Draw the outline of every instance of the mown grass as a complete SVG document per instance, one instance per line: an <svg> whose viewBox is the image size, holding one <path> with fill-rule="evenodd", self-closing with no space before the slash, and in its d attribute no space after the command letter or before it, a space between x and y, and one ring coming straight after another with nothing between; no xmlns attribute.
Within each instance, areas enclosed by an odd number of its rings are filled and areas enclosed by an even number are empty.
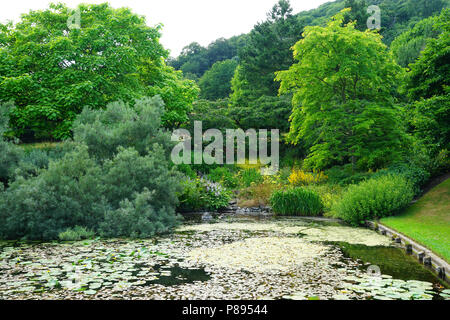
<svg viewBox="0 0 450 320"><path fill-rule="evenodd" d="M409 237L417 241L445 259L448 262L450 262L450 179L448 179L431 190L417 202L408 208L401 214L397 216L382 219L381 223L396 230Z"/></svg>

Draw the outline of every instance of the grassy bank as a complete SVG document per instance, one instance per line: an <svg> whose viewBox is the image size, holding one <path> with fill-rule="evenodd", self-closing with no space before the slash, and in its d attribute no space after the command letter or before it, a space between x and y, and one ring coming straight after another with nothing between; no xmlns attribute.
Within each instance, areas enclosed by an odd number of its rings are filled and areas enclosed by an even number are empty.
<svg viewBox="0 0 450 320"><path fill-rule="evenodd" d="M382 219L381 223L392 228L417 241L430 249L450 263L450 179L448 179L432 189L414 204L407 209L401 215Z"/></svg>

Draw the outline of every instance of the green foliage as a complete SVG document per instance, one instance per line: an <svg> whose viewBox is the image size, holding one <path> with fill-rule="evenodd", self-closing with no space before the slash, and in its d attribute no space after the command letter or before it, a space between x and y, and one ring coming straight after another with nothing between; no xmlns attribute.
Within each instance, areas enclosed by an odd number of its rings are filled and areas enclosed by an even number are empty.
<svg viewBox="0 0 450 320"><path fill-rule="evenodd" d="M263 182L264 179L260 172L261 171L256 168L248 168L241 170L238 174L239 184L243 187L250 187L253 183L256 184Z"/></svg>
<svg viewBox="0 0 450 320"><path fill-rule="evenodd" d="M200 97L209 100L216 100L226 98L230 95L231 91L231 80L237 67L238 63L235 59L230 59L218 62L217 62L201 77L199 81L199 85L201 92Z"/></svg>
<svg viewBox="0 0 450 320"><path fill-rule="evenodd" d="M59 240L64 241L76 241L88 239L93 239L95 236L95 232L92 231L85 228L85 227L76 226L73 228L69 228L65 231L60 233L58 236Z"/></svg>
<svg viewBox="0 0 450 320"><path fill-rule="evenodd" d="M191 179L195 179L197 177L197 173L193 170L191 165L185 164L181 164L176 166L176 169L185 176Z"/></svg>
<svg viewBox="0 0 450 320"><path fill-rule="evenodd" d="M4 135L7 130L8 130L9 114L13 108L13 103L6 103L4 104L0 104L0 186L3 183L7 183L9 178L13 175L14 171L18 166L21 158L23 155L23 151L16 145L12 142L5 140Z"/></svg>
<svg viewBox="0 0 450 320"><path fill-rule="evenodd" d="M239 183L239 181L234 172L233 172L227 167L217 167L209 172L208 177L208 179L214 182L217 182L221 184L227 188L232 189L237 187Z"/></svg>
<svg viewBox="0 0 450 320"><path fill-rule="evenodd" d="M426 46L428 39L438 37L438 32L433 27L436 22L436 17L430 17L423 20L416 24L413 28L406 31L396 38L391 44L390 48L394 55L395 59L400 66L407 67L410 63L414 63Z"/></svg>
<svg viewBox="0 0 450 320"><path fill-rule="evenodd" d="M124 209L124 200L128 209L131 205L124 199L134 199L136 194L145 193L149 205L155 210L144 219L154 216L151 221L172 221L170 216L174 216L174 209L177 202L176 193L179 189L177 176L167 168L167 161L161 149L156 148L152 155L140 156L136 150L119 148L117 156L101 165L90 157L86 146L80 146L59 160L51 161L47 170L43 170L38 176L25 179L20 177L13 182L0 199L1 216L0 220L3 227L0 233L2 238L11 239L23 238L48 240L57 238L60 233L71 227L80 226L99 231L102 223L116 213L120 215ZM142 236L152 236L139 231L142 226L133 224L136 229L126 235L121 231L116 236L134 236L134 232ZM144 204L136 200L135 206ZM114 236L112 229L108 235ZM172 227L173 223L165 226Z"/></svg>
<svg viewBox="0 0 450 320"><path fill-rule="evenodd" d="M356 23L355 28L361 31L365 31L367 28L367 22L369 15L367 11L368 6L365 0L357 1L359 0L345 0L345 5L344 3L345 8L351 8L351 11L346 14L345 17L344 23L347 23L351 21L355 21Z"/></svg>
<svg viewBox="0 0 450 320"><path fill-rule="evenodd" d="M270 199L270 202L273 210L276 214L292 216L294 215L303 216L319 216L323 211L323 204L319 196L316 192L302 188L292 188L285 190L278 190L273 193Z"/></svg>
<svg viewBox="0 0 450 320"><path fill-rule="evenodd" d="M293 92L293 110L291 118L291 130L288 138L293 144L305 143L309 148L309 154L305 161L305 168L320 169L350 163L364 169L377 169L400 157L407 138L403 126L400 111L393 103L392 92L401 69L393 60L381 40L381 36L373 31L359 32L352 23L342 26L344 15L349 10L344 10L330 21L326 27L306 27L303 38L294 47L294 58L299 61L287 71L278 72L277 80L281 81L280 93Z"/></svg>
<svg viewBox="0 0 450 320"><path fill-rule="evenodd" d="M152 98L143 98L136 101L133 108L123 102L118 102L110 103L105 110L94 110L90 108L85 108L74 122L73 126L74 138L74 142L83 143L88 146L90 155L98 159L109 159L116 153L119 146L132 147L138 151L141 156L147 154L155 142L166 148L167 153L171 145L169 134L161 128L161 118L164 112L164 103L160 97L157 96Z"/></svg>
<svg viewBox="0 0 450 320"><path fill-rule="evenodd" d="M228 106L228 99L224 99L215 101L210 101L201 99L196 101L193 106L193 110L189 115L189 121L181 127L188 129L193 135L194 125L194 121L201 121L203 131L211 129L219 129L224 131L226 129L231 129L238 128L234 120L230 114Z"/></svg>
<svg viewBox="0 0 450 320"><path fill-rule="evenodd" d="M169 202L161 205L161 201L158 199L159 195L157 190L150 191L145 187L141 193L137 193L132 202L126 198L120 203L120 207L115 210L108 210L105 215L104 219L100 225L99 231L102 236L110 238L115 237L147 238L152 237L158 234L165 233L175 226L180 222L181 217L176 215L173 204Z"/></svg>
<svg viewBox="0 0 450 320"><path fill-rule="evenodd" d="M246 36L242 35L240 36L236 36L229 39L220 38L210 44L206 48L195 42L188 45L189 46L184 47L180 55L175 59L170 60L169 64L178 70L181 70L185 76L191 79L198 79L202 77L206 71L210 69L215 63L233 58L237 56L238 49L244 45Z"/></svg>
<svg viewBox="0 0 450 320"><path fill-rule="evenodd" d="M81 147L68 154L62 160L50 163L48 170L43 171L39 176L26 179L18 177L0 197L0 219L2 227L0 231L1 238L6 239L56 239L60 233L71 227L77 226L84 226L95 229L103 215L106 207L106 200L101 198L105 188L101 182L101 168L89 157L86 147Z"/></svg>
<svg viewBox="0 0 450 320"><path fill-rule="evenodd" d="M416 23L433 15L437 14L446 6L448 6L448 0L376 0L374 1L370 1L370 4L378 5L382 13L381 16L381 26L382 28L380 32L382 34L384 43L388 45L397 37L404 32L408 30Z"/></svg>
<svg viewBox="0 0 450 320"><path fill-rule="evenodd" d="M203 178L192 179L188 178L182 182L183 190L179 197L180 201L179 210L183 212L192 212L206 210L218 210L227 206L231 198L231 193L224 188L223 188L221 184L212 182Z"/></svg>
<svg viewBox="0 0 450 320"><path fill-rule="evenodd" d="M13 175L15 170L19 165L20 160L24 152L19 147L12 143L0 139L0 182L6 183Z"/></svg>
<svg viewBox="0 0 450 320"><path fill-rule="evenodd" d="M291 113L291 95L284 95L279 97L273 96L262 96L253 101L250 101L245 104L235 104L230 106L228 115L243 129L278 129L282 132L289 132L289 117Z"/></svg>
<svg viewBox="0 0 450 320"><path fill-rule="evenodd" d="M450 66L448 62L450 59L450 8L442 11L441 15L437 18L434 27L440 34L437 39L428 39L426 47L423 51L419 58L414 64L410 65L411 71L408 75L408 80L406 86L409 95L412 100L417 100L421 98L427 99L432 97L445 95L449 93L450 79Z"/></svg>
<svg viewBox="0 0 450 320"><path fill-rule="evenodd" d="M193 103L198 97L200 90L194 81L184 79L181 72L176 72L170 67L164 66L163 71L154 70L151 68L146 70L145 74L142 76L142 80L146 86L146 95L152 97L158 95L163 99L165 106L165 112L162 116L163 125L167 128L176 128L187 121L189 112L191 112Z"/></svg>
<svg viewBox="0 0 450 320"><path fill-rule="evenodd" d="M8 239L35 239L44 240L57 239L60 233L76 226L84 227L104 236L150 237L160 232L164 232L176 225L175 208L178 202L177 193L181 191L179 183L179 174L169 168L167 150L163 146L168 146L170 137L160 129L161 122L159 116L162 111L159 99L142 99L136 103L135 110L121 103L109 105L104 111L86 109L75 124L76 142L65 144L70 151L65 150L53 159L41 153L36 153L22 160L19 175L0 196L0 237ZM146 139L149 149L139 139ZM29 168L36 170L30 173ZM96 130L94 134L89 128Z"/></svg>
<svg viewBox="0 0 450 320"><path fill-rule="evenodd" d="M419 100L407 106L405 111L406 111L411 129L416 138L418 138L432 153L436 154L445 149L450 150L450 93L440 96L435 96L431 98Z"/></svg>
<svg viewBox="0 0 450 320"><path fill-rule="evenodd" d="M413 188L409 181L402 175L385 175L380 177L368 180L357 185L351 185L343 195L340 201L333 206L333 212L340 218L353 225L361 225L367 220L377 219L395 214L408 205L412 200L414 195Z"/></svg>
<svg viewBox="0 0 450 320"><path fill-rule="evenodd" d="M413 163L402 162L391 165L389 168L379 171L373 175L373 179L383 175L400 176L400 175L407 179L413 188L414 194L416 195L420 193L423 187L428 181L431 175L423 166L419 166Z"/></svg>
<svg viewBox="0 0 450 320"><path fill-rule="evenodd" d="M354 171L351 165L345 165L343 166L337 166L333 167L326 171L326 173L329 178L329 183L333 185L334 184L342 186L346 186L352 184L357 184L370 178L374 174L369 172Z"/></svg>
<svg viewBox="0 0 450 320"><path fill-rule="evenodd" d="M75 12L63 4L51 4L49 9L25 13L16 25L9 23L0 25L0 101L14 100L17 107L11 115L11 123L14 134L19 137L28 138L62 139L70 136L71 123L86 105L93 109L99 109L111 102L120 100L131 102L137 98L159 94L165 99L166 109L165 124L169 126L184 121L198 90L192 82L183 80L182 75L163 63L168 54L159 42L161 26L148 27L144 18L133 13L127 8L115 9L106 4L83 4L78 7L81 14L81 28L69 29L67 25L68 18Z"/></svg>
<svg viewBox="0 0 450 320"><path fill-rule="evenodd" d="M105 161L102 168L103 173L101 181L104 185L104 192L103 194L113 207L118 207L123 199L133 199L136 193L140 193L145 189L150 190L153 195L152 204L156 209L163 208L173 208L177 203L176 193L180 190L178 183L179 176L174 172L169 170L167 158L160 146L155 145L152 152L145 156L140 156L136 149L119 147L117 155L113 158Z"/></svg>
<svg viewBox="0 0 450 320"><path fill-rule="evenodd" d="M293 62L292 56L290 52L290 48L294 43L300 39L303 26L292 14L292 9L288 0L280 0L267 15L267 20L257 24L247 37L245 46L239 52L239 67L236 71L232 84L233 92L231 96L231 101L233 105L240 106L246 106L248 102L252 101L264 95L271 96L276 96L279 87L278 83L274 82L275 72L279 70L287 69Z"/></svg>

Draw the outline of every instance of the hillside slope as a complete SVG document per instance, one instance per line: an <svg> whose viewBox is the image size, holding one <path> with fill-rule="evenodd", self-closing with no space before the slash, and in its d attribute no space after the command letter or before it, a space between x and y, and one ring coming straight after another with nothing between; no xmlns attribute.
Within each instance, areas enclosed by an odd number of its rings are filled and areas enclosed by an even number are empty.
<svg viewBox="0 0 450 320"><path fill-rule="evenodd" d="M449 262L450 262L450 179L447 180L433 188L415 203L398 216L382 219L381 223L398 231L424 245Z"/></svg>

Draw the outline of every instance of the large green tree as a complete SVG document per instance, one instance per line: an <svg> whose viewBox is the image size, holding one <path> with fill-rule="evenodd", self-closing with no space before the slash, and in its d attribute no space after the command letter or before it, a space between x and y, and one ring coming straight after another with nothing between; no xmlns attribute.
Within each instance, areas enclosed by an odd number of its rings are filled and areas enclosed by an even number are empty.
<svg viewBox="0 0 450 320"><path fill-rule="evenodd" d="M345 0L345 5L344 3L345 8L351 8L351 10L345 17L345 23L352 21L356 21L356 26L355 26L358 30L363 31L367 29L367 22L369 15L367 12L368 5L367 5L365 0Z"/></svg>
<svg viewBox="0 0 450 320"><path fill-rule="evenodd" d="M292 14L292 8L288 0L280 0L267 15L267 20L256 25L247 38L246 44L239 52L239 61L240 65L236 72L232 87L233 93L231 97L232 103L241 105L256 99L263 95L276 96L280 85L274 81L276 71L288 68L294 62L290 50L291 46L297 42L301 37L303 26Z"/></svg>
<svg viewBox="0 0 450 320"><path fill-rule="evenodd" d="M98 109L113 101L120 100L130 102L145 95L161 94L165 100L166 108L169 114L165 119L166 125L171 126L186 120L190 105L195 98L197 93L194 84L182 79L181 74L166 66L164 61L168 54L159 42L161 26L148 27L144 18L125 8L114 9L107 4L93 5L82 5L78 6L80 21L76 21L78 13L62 4L51 4L49 9L40 11L31 11L27 14L22 15L21 21L14 25L10 23L0 25L0 101L14 100L16 108L11 115L11 125L15 135L25 138L50 138L61 139L69 136L72 122L76 115L86 106ZM75 26L69 22L81 23Z"/></svg>
<svg viewBox="0 0 450 320"><path fill-rule="evenodd" d="M211 68L216 62L220 62L226 60L236 58L239 48L245 45L246 35L242 35L238 36L235 36L228 39L220 38L211 43L206 48L195 42L194 42L184 47L180 55L176 58L169 58L169 64L178 70L182 71L186 78L197 80L203 76L205 72Z"/></svg>
<svg viewBox="0 0 450 320"><path fill-rule="evenodd" d="M424 50L417 61L417 62L411 65L411 71L408 76L407 86L411 99L416 100L422 98L430 98L434 96L447 94L449 89L450 83L450 8L442 12L440 16L436 21L434 25L435 30L439 32L439 36L435 39L429 39Z"/></svg>
<svg viewBox="0 0 450 320"><path fill-rule="evenodd" d="M412 28L406 31L396 38L391 44L390 48L393 53L397 63L403 67L408 67L409 63L414 63L426 46L427 40L431 38L436 38L440 33L433 27L436 21L436 17L433 16L420 21Z"/></svg>
<svg viewBox="0 0 450 320"><path fill-rule="evenodd" d="M304 165L314 168L321 169L335 165L351 163L363 168L377 169L396 159L401 151L405 136L398 109L393 105L392 92L401 69L394 61L386 46L382 43L380 35L373 31L357 31L353 22L343 26L344 15L349 12L347 8L336 16L324 27L305 27L304 38L294 45L294 58L298 61L289 70L279 72L277 78L281 83L280 93L293 92L293 112L291 120L290 142L306 144L310 151Z"/></svg>
<svg viewBox="0 0 450 320"><path fill-rule="evenodd" d="M408 95L412 102L407 108L407 114L413 132L428 148L432 154L436 154L442 150L450 148L450 63L450 8L442 12L440 16L433 19L434 23L433 28L440 35L436 38L432 38L427 40L425 48L416 62L410 65L411 70L408 74L406 80L406 87Z"/></svg>
<svg viewBox="0 0 450 320"><path fill-rule="evenodd" d="M230 95L231 91L231 81L234 75L235 69L237 68L238 62L234 59L230 59L218 62L217 62L203 75L199 81L199 86L201 90L201 97L210 100L214 100L226 98Z"/></svg>

